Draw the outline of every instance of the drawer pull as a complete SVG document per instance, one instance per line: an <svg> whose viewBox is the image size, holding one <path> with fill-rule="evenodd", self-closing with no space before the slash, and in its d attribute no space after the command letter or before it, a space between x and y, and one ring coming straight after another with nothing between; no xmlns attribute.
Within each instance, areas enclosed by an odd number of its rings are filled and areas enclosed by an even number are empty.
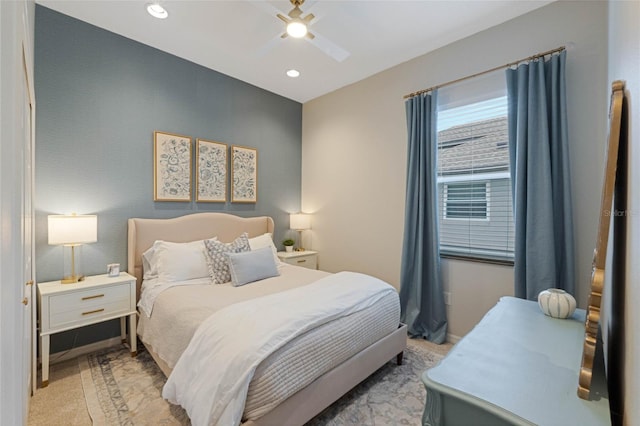
<svg viewBox="0 0 640 426"><path fill-rule="evenodd" d="M98 298L104 297L104 294L100 294L91 296L84 297L83 296L81 300L88 300Z"/></svg>
<svg viewBox="0 0 640 426"><path fill-rule="evenodd" d="M82 315L88 315L101 312L104 311L104 308L100 308L102 309L98 309L86 312L83 312Z"/></svg>
<svg viewBox="0 0 640 426"><path fill-rule="evenodd" d="M306 258L305 260L298 260L297 263L305 263L306 262Z"/></svg>

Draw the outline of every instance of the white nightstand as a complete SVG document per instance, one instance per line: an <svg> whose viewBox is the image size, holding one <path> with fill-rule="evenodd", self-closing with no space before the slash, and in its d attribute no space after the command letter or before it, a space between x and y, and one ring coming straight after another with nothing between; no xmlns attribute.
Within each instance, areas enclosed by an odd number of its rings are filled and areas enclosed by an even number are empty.
<svg viewBox="0 0 640 426"><path fill-rule="evenodd" d="M305 251L283 252L278 252L277 254L279 259L284 262L292 265L304 267L311 269L317 269L317 261L318 251L306 250Z"/></svg>
<svg viewBox="0 0 640 426"><path fill-rule="evenodd" d="M41 283L37 284L38 294L38 304L40 319L40 332L42 367L42 387L48 386L49 364L50 335L61 332L113 319L120 318L122 341L126 342L126 317L129 316L130 345L131 355L136 357L136 278L123 272L117 277L109 277L105 275L89 276L82 282L70 284L63 284L59 281Z"/></svg>

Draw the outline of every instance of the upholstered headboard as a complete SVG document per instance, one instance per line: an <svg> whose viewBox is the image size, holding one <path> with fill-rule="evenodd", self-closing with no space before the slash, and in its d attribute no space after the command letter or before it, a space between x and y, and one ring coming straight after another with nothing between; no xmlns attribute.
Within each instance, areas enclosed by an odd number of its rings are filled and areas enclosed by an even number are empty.
<svg viewBox="0 0 640 426"><path fill-rule="evenodd" d="M224 213L197 213L169 219L154 219L132 218L128 220L128 273L136 277L137 281L137 298L139 299L143 273L142 266L142 254L157 240L161 240L173 242L186 242L216 237L221 241L226 242L232 241L244 232L248 233L249 237L255 237L268 232L274 233L274 222L272 218L266 216L246 218Z"/></svg>

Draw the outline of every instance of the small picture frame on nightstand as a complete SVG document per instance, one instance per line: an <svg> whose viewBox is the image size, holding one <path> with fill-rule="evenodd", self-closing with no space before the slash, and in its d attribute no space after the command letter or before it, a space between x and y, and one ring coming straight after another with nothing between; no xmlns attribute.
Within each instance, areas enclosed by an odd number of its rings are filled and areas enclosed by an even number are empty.
<svg viewBox="0 0 640 426"><path fill-rule="evenodd" d="M118 277L120 274L120 264L118 263L107 264L107 275L110 277Z"/></svg>

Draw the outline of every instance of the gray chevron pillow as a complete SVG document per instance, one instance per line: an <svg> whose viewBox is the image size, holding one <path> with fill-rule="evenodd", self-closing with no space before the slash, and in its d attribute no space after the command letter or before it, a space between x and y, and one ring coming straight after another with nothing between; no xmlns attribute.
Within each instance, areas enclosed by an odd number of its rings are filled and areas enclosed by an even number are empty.
<svg viewBox="0 0 640 426"><path fill-rule="evenodd" d="M228 253L238 253L250 251L250 247L247 233L243 233L242 235L230 243L223 243L217 240L205 240L205 251L209 272L215 284L223 284L231 281L231 275L228 262Z"/></svg>

